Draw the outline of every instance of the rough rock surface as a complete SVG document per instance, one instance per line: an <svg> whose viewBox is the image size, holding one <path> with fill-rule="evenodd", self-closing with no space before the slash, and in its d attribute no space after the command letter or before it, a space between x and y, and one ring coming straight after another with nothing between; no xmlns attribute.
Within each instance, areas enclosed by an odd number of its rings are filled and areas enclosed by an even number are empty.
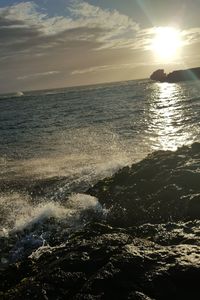
<svg viewBox="0 0 200 300"><path fill-rule="evenodd" d="M57 246L44 248L37 251L31 257L20 263L12 265L1 275L0 280L5 299L122 299L198 299L199 291L200 267L200 222L191 222L182 224L172 224L158 226L148 224L144 227L127 229L113 228L107 225L94 223L87 226L69 237L67 242ZM157 237L162 234L161 240ZM143 232L145 232L145 240Z"/></svg>
<svg viewBox="0 0 200 300"><path fill-rule="evenodd" d="M155 152L140 162L130 167L126 167L118 171L114 176L105 179L97 183L94 187L90 188L88 192L92 195L97 197L102 204L109 208L110 219L115 223L121 226L140 224L148 222L155 223L182 220L193 220L200 217L200 143L195 143L190 147L185 147L179 148L176 152L166 151L161 151Z"/></svg>
<svg viewBox="0 0 200 300"><path fill-rule="evenodd" d="M90 222L77 231L60 235L56 232L57 236L45 246L38 248L30 255L30 253L20 261L5 266L1 271L0 275L1 295L2 299L133 299L138 300L199 299L200 295L199 287L200 273L200 143L195 143L190 147L182 147L175 152L167 151L155 152L142 161L130 167L125 167L112 176L101 181L86 192L97 197L107 209L107 219L99 222Z"/></svg>

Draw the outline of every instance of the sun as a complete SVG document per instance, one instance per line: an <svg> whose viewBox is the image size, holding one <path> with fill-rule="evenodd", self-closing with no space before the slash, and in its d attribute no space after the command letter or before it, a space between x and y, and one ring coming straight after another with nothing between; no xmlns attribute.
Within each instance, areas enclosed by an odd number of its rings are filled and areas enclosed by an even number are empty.
<svg viewBox="0 0 200 300"><path fill-rule="evenodd" d="M166 61L164 62L169 62L173 60L177 57L180 52L182 44L180 31L172 27L156 27L154 31L154 37L151 44L151 49L159 60Z"/></svg>

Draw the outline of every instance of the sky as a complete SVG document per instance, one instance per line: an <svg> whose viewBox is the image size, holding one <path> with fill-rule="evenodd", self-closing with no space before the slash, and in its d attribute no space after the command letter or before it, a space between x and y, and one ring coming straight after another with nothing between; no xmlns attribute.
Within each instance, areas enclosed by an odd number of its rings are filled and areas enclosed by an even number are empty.
<svg viewBox="0 0 200 300"><path fill-rule="evenodd" d="M42 0L28 1L0 0L0 93L31 90L56 88L69 86L84 85L144 78L148 78L153 71L159 68L164 68L167 72L177 69L199 66L200 55L199 51L200 43L200 0L194 0L106 0ZM175 27L181 36L182 44L180 55L173 60L161 60L156 57L150 47L156 27Z"/></svg>

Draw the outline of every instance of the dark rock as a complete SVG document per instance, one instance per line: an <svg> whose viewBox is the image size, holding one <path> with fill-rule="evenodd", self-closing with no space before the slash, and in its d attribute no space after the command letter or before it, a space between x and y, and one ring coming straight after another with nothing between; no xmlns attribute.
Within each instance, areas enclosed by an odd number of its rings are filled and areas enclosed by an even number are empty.
<svg viewBox="0 0 200 300"><path fill-rule="evenodd" d="M199 199L200 189L200 174L198 166L200 159L200 144L196 143L192 146L179 148L176 152L166 151L159 151L152 154L140 162L130 167L127 167L120 170L110 178L107 178L99 182L88 190L89 194L98 198L105 207L109 209L108 218L111 224L117 224L121 226L128 226L150 222L155 223L184 220L192 220L200 218L200 203Z"/></svg>
<svg viewBox="0 0 200 300"><path fill-rule="evenodd" d="M150 79L162 82L166 82L173 83L184 81L193 80L199 80L200 78L200 67L196 67L198 68L194 68L183 70L177 70L170 73L166 75L163 69L156 70L156 71L151 74Z"/></svg>
<svg viewBox="0 0 200 300"><path fill-rule="evenodd" d="M106 220L99 222L91 222L74 231L69 231L54 220L47 220L41 231L41 236L47 226L54 228L52 234L56 236L49 239L49 243L35 250L35 243L31 245L33 253L27 251L20 261L3 265L0 274L0 297L5 300L18 299L43 299L47 300L74 299L129 299L138 300L199 299L200 257L200 178L199 170L200 154L200 144L196 143L189 147L182 147L175 152L167 151L158 151L148 156L140 162L129 167L125 167L112 176L100 181L88 190L89 194L97 197L101 203L108 211ZM19 232L9 238L1 238L3 255L10 251L7 242L16 244L19 237L23 240L23 232ZM53 225L57 224L57 231Z"/></svg>
<svg viewBox="0 0 200 300"><path fill-rule="evenodd" d="M164 69L159 69L155 71L154 71L150 77L151 80L155 80L157 81L164 82L166 79L166 73L164 73Z"/></svg>
<svg viewBox="0 0 200 300"><path fill-rule="evenodd" d="M114 228L101 224L94 224L94 229L90 224L77 233L70 236L68 242L60 247L52 247L50 252L41 254L38 258L33 256L16 267L12 267L12 272L9 268L1 274L1 285L4 299L124 299L198 299L199 292L200 260L200 246L182 243L174 244L171 239L171 245L164 246L158 243L152 242L155 236L155 232L159 231L159 226L162 228L162 235L178 232L177 225L173 224L169 226L161 225L152 225L145 229L146 239L136 237L139 233L137 228L124 229ZM194 230L199 228L199 224L189 224ZM94 233L90 236L90 230ZM188 227L185 222L183 226ZM155 227L153 232L151 226ZM4 283L9 281L9 284L2 284Z"/></svg>
<svg viewBox="0 0 200 300"><path fill-rule="evenodd" d="M176 82L192 80L196 80L200 79L200 68L193 68L191 69L184 70L180 70L174 71L172 72L167 75L167 81L170 82Z"/></svg>
<svg viewBox="0 0 200 300"><path fill-rule="evenodd" d="M200 194L196 194L198 195L192 195L189 200L188 207L188 213L192 216L194 217L192 218L199 218L200 212Z"/></svg>

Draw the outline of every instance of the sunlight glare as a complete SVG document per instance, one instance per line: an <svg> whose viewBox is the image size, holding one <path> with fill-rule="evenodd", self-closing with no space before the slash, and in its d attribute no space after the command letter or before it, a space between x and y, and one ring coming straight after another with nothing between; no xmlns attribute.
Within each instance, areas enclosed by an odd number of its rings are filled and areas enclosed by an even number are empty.
<svg viewBox="0 0 200 300"><path fill-rule="evenodd" d="M183 108L183 104L181 100L183 89L181 85L169 83L154 83L154 88L152 91L151 100L151 104L149 110L151 117L151 121L149 125L149 130L153 133L151 138L152 144L152 148L155 150L163 149L161 150L169 150L173 151L182 146L189 144L192 138L193 133L192 131L184 132L182 130L183 123L185 119Z"/></svg>
<svg viewBox="0 0 200 300"><path fill-rule="evenodd" d="M152 41L151 48L157 58L164 61L169 62L175 58L177 56L180 49L182 45L181 36L181 35L180 31L176 30L175 28L169 27L157 27L159 28L155 28L155 35Z"/></svg>

